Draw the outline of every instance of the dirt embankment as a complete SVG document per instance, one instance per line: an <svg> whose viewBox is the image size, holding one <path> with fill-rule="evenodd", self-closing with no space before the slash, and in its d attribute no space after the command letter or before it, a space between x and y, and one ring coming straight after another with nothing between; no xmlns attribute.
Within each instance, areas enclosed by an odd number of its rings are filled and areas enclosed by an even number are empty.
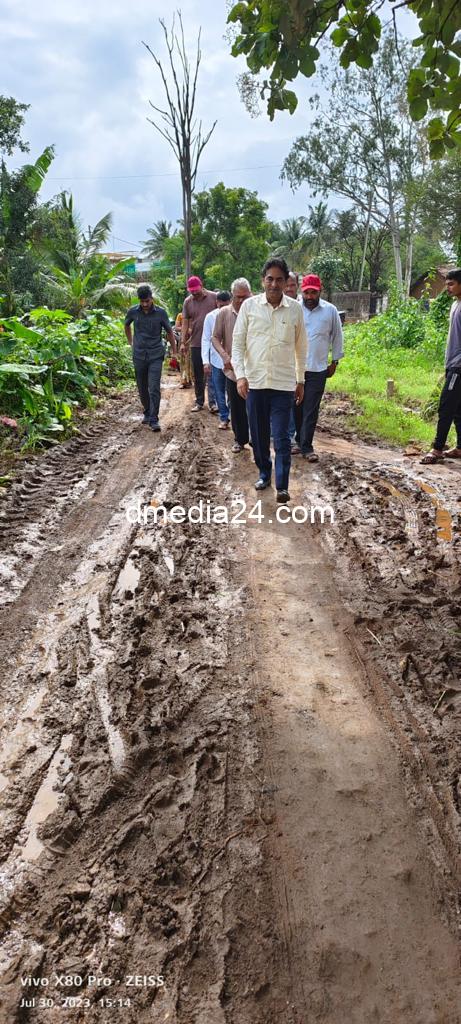
<svg viewBox="0 0 461 1024"><path fill-rule="evenodd" d="M292 491L296 504L331 504L337 519L332 526L275 523L273 495L264 492L262 523L146 526L128 522L126 509L152 500L189 507L201 499L228 505L234 495L255 504L250 453L232 459L229 436L218 436L212 416L188 416L190 396L168 389L160 437L141 430L135 402L122 398L96 419L86 435L31 463L3 506L3 611L0 624L3 705L0 768L1 826L2 1022L111 1020L222 1024L369 1024L459 1024L457 861L459 850L459 572L457 561L458 468L439 470L436 495L422 489L409 465L394 454L324 437L320 467L293 466ZM20 982L30 977L48 979L47 991Z"/></svg>

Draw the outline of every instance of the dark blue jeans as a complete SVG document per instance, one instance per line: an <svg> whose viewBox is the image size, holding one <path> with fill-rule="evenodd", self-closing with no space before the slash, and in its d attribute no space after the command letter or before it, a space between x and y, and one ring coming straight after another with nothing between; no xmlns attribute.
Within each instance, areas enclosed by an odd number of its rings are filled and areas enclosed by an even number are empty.
<svg viewBox="0 0 461 1024"><path fill-rule="evenodd" d="M271 480L272 462L270 454L271 423L275 454L275 483L277 491L287 490L291 463L290 416L294 399L294 392L283 391L272 389L250 389L247 400L247 409L255 462L263 479Z"/></svg>
<svg viewBox="0 0 461 1024"><path fill-rule="evenodd" d="M133 359L136 381L140 398L144 411L144 415L149 417L149 421L151 425L158 422L161 391L160 386L164 354L153 356L147 353L137 353L133 351Z"/></svg>
<svg viewBox="0 0 461 1024"><path fill-rule="evenodd" d="M229 420L229 411L226 398L226 377L222 369L212 364L212 379L216 401L218 407L220 420L227 423Z"/></svg>

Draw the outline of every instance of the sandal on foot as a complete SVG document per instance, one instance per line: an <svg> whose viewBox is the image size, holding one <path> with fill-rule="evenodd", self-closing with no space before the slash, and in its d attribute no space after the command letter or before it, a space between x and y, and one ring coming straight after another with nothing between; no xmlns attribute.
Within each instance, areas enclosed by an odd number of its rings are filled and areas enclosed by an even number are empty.
<svg viewBox="0 0 461 1024"><path fill-rule="evenodd" d="M443 461L446 455L442 454L438 454L433 451L431 451L420 460L420 464L426 465L430 465L438 463Z"/></svg>
<svg viewBox="0 0 461 1024"><path fill-rule="evenodd" d="M456 459L461 459L461 449L457 447L455 447L444 451L444 457Z"/></svg>

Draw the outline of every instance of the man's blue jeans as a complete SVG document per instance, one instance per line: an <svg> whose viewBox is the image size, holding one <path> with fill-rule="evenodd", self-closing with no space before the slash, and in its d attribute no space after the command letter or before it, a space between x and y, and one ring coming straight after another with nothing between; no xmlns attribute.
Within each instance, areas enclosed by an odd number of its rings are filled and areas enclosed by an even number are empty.
<svg viewBox="0 0 461 1024"><path fill-rule="evenodd" d="M206 379L207 381L207 386L208 404L209 408L218 404L217 400L217 396L215 391L214 378L212 374L213 373L209 373Z"/></svg>
<svg viewBox="0 0 461 1024"><path fill-rule="evenodd" d="M158 422L161 392L160 386L164 354L153 356L145 352L137 353L133 351L133 359L136 381L140 398L144 411L145 416L149 416L150 426Z"/></svg>
<svg viewBox="0 0 461 1024"><path fill-rule="evenodd" d="M287 490L291 463L290 416L294 399L294 392L271 389L249 389L247 401L247 408L255 462L263 479L271 480L272 462L270 454L271 423L275 454L275 483L277 491Z"/></svg>
<svg viewBox="0 0 461 1024"><path fill-rule="evenodd" d="M227 405L226 392L226 377L222 369L212 364L212 380L217 404L219 412L219 418L221 422L229 422L229 410Z"/></svg>

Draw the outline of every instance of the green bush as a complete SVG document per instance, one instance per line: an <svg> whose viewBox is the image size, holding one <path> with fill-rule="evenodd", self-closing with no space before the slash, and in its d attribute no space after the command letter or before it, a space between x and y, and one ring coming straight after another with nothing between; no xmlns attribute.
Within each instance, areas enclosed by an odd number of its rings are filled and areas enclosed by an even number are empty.
<svg viewBox="0 0 461 1024"><path fill-rule="evenodd" d="M346 393L352 397L357 411L351 416L350 425L401 445L414 441L430 445L433 438L433 421L436 416L440 391L444 378L444 358L450 301L434 300L427 312L418 302L399 303L394 300L387 311L368 322L345 326L345 358L340 363L338 371L328 383L329 389ZM387 382L390 378L394 380L395 397L389 401L386 396Z"/></svg>
<svg viewBox="0 0 461 1024"><path fill-rule="evenodd" d="M369 335L377 342L386 348L402 347L410 349L418 347L425 339L425 318L418 303L414 300L396 301L391 304L386 312L374 318L366 325Z"/></svg>
<svg viewBox="0 0 461 1024"><path fill-rule="evenodd" d="M453 300L448 294L448 292L444 291L431 301L428 317L434 324L437 329L444 332L446 337L448 331L449 317L450 310Z"/></svg>
<svg viewBox="0 0 461 1024"><path fill-rule="evenodd" d="M133 379L131 353L123 331L123 321L115 318L100 310L89 311L86 317L74 320L64 310L51 310L44 307L30 311L27 320L14 317L0 320L0 413L17 420L23 447L33 448L72 431L74 414L77 408L94 405L95 396L112 387L125 384Z"/></svg>
<svg viewBox="0 0 461 1024"><path fill-rule="evenodd" d="M362 345L364 356L368 357L371 348L377 353L384 348L388 350L397 349L406 349L417 350L437 362L443 359L447 336L450 299L446 304L445 295L441 295L431 303L429 311L425 311L417 300L404 300L394 299L385 312L365 323L358 324L349 329L349 337L354 338L356 352L359 356Z"/></svg>

